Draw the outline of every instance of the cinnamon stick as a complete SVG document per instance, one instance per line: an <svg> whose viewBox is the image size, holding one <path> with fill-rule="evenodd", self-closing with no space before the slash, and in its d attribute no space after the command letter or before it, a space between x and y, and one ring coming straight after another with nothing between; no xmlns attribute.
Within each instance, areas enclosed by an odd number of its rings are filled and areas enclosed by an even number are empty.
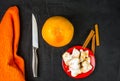
<svg viewBox="0 0 120 81"><path fill-rule="evenodd" d="M95 39L96 35L94 34L92 38L92 42L91 47L92 52L95 53L95 47L96 47L95 43Z"/></svg>
<svg viewBox="0 0 120 81"><path fill-rule="evenodd" d="M84 48L88 47L87 46L94 34L94 30L91 30L89 34L84 43L82 47Z"/></svg>
<svg viewBox="0 0 120 81"><path fill-rule="evenodd" d="M100 46L99 33L99 31L98 24L95 24L95 28L96 40L96 46Z"/></svg>

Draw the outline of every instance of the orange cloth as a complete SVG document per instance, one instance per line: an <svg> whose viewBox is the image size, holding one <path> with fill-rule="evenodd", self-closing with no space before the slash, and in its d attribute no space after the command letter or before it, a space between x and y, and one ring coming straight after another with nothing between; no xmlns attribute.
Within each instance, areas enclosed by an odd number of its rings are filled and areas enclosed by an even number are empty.
<svg viewBox="0 0 120 81"><path fill-rule="evenodd" d="M6 12L1 22L0 23L0 81L25 81L24 65L24 61L21 57L17 55L18 43L19 43L20 31L19 13L18 8L15 6L11 7L6 11Z"/></svg>

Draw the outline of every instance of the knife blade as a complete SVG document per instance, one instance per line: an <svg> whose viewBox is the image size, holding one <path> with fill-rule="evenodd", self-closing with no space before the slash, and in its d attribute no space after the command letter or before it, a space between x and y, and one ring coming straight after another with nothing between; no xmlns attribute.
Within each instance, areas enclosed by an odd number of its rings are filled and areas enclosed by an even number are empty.
<svg viewBox="0 0 120 81"><path fill-rule="evenodd" d="M38 43L38 31L37 22L35 17L33 13L32 14L32 65L33 77L37 77L38 75L37 76L38 66L38 59L37 50L39 46Z"/></svg>

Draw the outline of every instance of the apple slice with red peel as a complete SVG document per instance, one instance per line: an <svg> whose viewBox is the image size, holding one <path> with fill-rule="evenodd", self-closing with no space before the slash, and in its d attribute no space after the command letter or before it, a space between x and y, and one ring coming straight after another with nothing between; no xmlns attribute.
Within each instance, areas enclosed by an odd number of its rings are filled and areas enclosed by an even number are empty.
<svg viewBox="0 0 120 81"><path fill-rule="evenodd" d="M86 48L84 48L81 46L74 46L70 48L65 52L71 53L69 54L72 54L74 48L78 50L83 50L84 51L88 50L90 59L90 64L92 67L93 68L88 71L84 73L81 73L74 77L71 75L71 71L69 70L69 66L65 64L64 60L62 60L62 65L63 69L67 75L73 78L77 78L76 79L80 78L84 78L88 76L94 71L95 67L95 57L93 53L90 49Z"/></svg>

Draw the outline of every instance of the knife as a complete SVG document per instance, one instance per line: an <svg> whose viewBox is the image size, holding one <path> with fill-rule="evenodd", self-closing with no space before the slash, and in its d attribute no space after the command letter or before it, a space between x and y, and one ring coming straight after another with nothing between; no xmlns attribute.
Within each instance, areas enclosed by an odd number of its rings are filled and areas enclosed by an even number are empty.
<svg viewBox="0 0 120 81"><path fill-rule="evenodd" d="M39 46L38 43L38 31L37 22L35 17L33 13L32 14L32 67L33 77L37 77L38 75L37 76L38 66L38 59L37 50Z"/></svg>

